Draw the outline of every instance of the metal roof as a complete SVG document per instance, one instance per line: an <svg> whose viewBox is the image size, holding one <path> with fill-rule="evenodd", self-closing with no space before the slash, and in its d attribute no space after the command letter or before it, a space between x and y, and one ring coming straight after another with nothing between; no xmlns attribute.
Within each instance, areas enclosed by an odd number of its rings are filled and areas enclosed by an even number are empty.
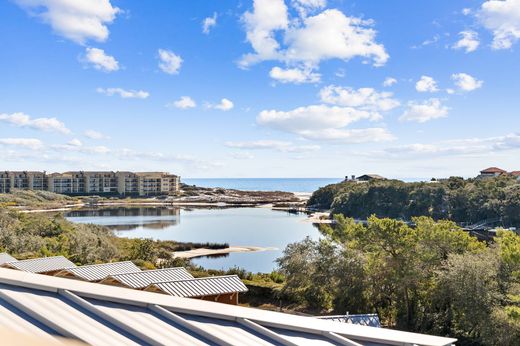
<svg viewBox="0 0 520 346"><path fill-rule="evenodd" d="M4 267L35 273L42 273L55 271L60 270L67 268L76 267L76 265L64 257L62 256L55 256L53 257L48 257L32 259L23 260L8 262L1 265Z"/></svg>
<svg viewBox="0 0 520 346"><path fill-rule="evenodd" d="M248 291L247 288L237 275L231 275L227 276L221 276L198 278L176 281L153 283L144 290L151 291L159 290L165 293L179 297L198 297Z"/></svg>
<svg viewBox="0 0 520 346"><path fill-rule="evenodd" d="M2 252L1 254L0 252L0 265L5 264L3 263L17 261L17 259L6 253Z"/></svg>
<svg viewBox="0 0 520 346"><path fill-rule="evenodd" d="M174 268L168 268L162 269L141 271L133 273L128 273L111 275L101 281L101 283L112 284L117 283L132 288L139 289L144 288L153 283L160 282L184 280L194 278L184 267L176 267Z"/></svg>
<svg viewBox="0 0 520 346"><path fill-rule="evenodd" d="M80 340L92 345L285 345L421 345L440 346L453 344L456 339L334 322L276 312L199 300L189 299L126 288L0 268L0 318L17 327L20 331L32 334L41 333L53 336L63 336Z"/></svg>
<svg viewBox="0 0 520 346"><path fill-rule="evenodd" d="M108 276L113 274L128 273L140 272L141 271L133 262L129 261L122 262L118 262L98 264L82 266L72 268L68 268L61 271L54 276L71 277L81 279L87 281L98 281L104 279Z"/></svg>

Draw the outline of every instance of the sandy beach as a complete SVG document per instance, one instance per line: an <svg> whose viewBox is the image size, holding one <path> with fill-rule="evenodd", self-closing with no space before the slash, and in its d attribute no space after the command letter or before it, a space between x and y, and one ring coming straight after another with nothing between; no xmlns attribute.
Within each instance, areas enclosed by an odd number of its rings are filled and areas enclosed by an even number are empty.
<svg viewBox="0 0 520 346"><path fill-rule="evenodd" d="M272 250L277 250L274 248L265 247L245 246L232 246L222 249L211 249L203 248L195 249L187 251L181 251L173 252L174 257L190 259L191 258L201 257L206 256L226 254L236 252L254 252Z"/></svg>

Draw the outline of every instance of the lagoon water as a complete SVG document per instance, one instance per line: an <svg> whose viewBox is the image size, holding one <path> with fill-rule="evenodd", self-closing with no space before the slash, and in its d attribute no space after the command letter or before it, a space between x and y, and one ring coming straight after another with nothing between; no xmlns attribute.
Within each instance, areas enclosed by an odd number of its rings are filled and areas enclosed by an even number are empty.
<svg viewBox="0 0 520 346"><path fill-rule="evenodd" d="M196 258L193 262L209 269L226 269L236 266L255 272L269 272L276 268L275 259L281 256L283 250L288 244L302 240L307 236L317 240L320 236L319 231L310 223L303 221L308 217L303 214L296 215L281 211L276 211L266 208L199 208L195 209L171 207L153 207L131 208L120 207L120 208L86 209L67 213L65 217L74 222L99 224L111 228L118 236L127 237L150 238L165 240L174 240L184 242L207 242L228 243L233 246L254 246L276 248L275 250L245 253L232 253L225 257L209 258Z"/></svg>

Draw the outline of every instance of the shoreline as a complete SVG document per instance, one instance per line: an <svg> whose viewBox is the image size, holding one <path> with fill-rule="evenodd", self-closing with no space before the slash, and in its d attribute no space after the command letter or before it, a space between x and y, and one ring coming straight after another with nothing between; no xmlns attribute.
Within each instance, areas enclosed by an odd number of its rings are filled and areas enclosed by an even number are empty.
<svg viewBox="0 0 520 346"><path fill-rule="evenodd" d="M210 256L215 255L223 255L233 253L242 253L257 252L273 250L277 250L276 248L268 247L246 246L229 246L228 248L218 249L213 249L201 248L184 251L177 251L172 253L172 257L177 258L190 259L194 258Z"/></svg>

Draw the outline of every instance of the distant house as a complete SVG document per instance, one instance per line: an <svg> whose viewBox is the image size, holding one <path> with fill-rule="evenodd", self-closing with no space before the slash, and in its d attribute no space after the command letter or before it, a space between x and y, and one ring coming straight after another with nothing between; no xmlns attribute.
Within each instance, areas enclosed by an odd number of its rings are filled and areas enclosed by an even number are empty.
<svg viewBox="0 0 520 346"><path fill-rule="evenodd" d="M517 178L517 180L520 180L520 171L513 171L509 173L511 175Z"/></svg>
<svg viewBox="0 0 520 346"><path fill-rule="evenodd" d="M505 174L507 174L507 171L504 170L497 167L490 167L481 171L479 176L480 178L495 177Z"/></svg>
<svg viewBox="0 0 520 346"><path fill-rule="evenodd" d="M381 180L386 180L386 178L376 174L364 174L366 175L362 175L356 178L356 180L360 181L364 181Z"/></svg>

